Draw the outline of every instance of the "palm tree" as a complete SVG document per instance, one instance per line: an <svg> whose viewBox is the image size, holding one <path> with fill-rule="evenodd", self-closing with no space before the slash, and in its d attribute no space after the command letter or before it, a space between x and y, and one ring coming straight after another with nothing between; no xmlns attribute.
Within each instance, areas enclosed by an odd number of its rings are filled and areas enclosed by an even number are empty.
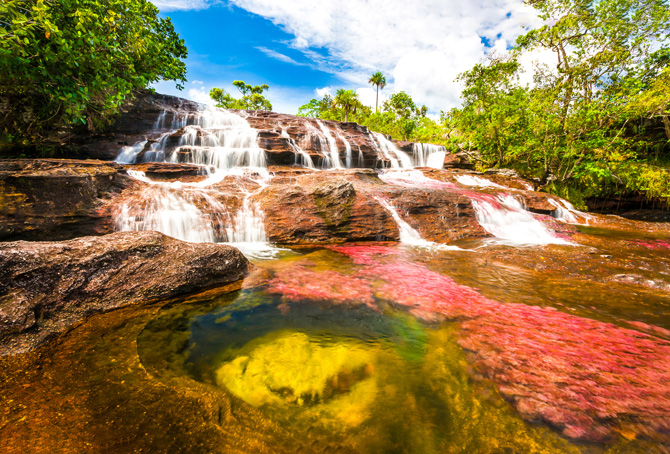
<svg viewBox="0 0 670 454"><path fill-rule="evenodd" d="M345 116L345 122L348 122L348 116L349 112L355 113L357 108L360 104L360 101L358 99L358 95L352 90L338 89L335 97L333 100L333 106L335 107L339 106L344 110Z"/></svg>
<svg viewBox="0 0 670 454"><path fill-rule="evenodd" d="M381 89L383 90L386 84L386 80L384 76L381 72L375 72L369 80L369 84L370 83L377 88L376 105L376 113L378 110L378 100L379 90Z"/></svg>

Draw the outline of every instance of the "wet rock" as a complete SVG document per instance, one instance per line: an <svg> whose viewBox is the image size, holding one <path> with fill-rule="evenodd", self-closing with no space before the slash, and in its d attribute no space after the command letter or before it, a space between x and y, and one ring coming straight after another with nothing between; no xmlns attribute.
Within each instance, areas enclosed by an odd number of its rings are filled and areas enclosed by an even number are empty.
<svg viewBox="0 0 670 454"><path fill-rule="evenodd" d="M399 210L401 216L427 240L445 243L462 238L478 238L489 236L478 223L470 199L459 193L437 188L405 187L387 184L380 179L375 171L368 169L351 169L325 172L286 172L279 174L257 198L265 214L265 226L270 241L282 244L338 243L348 241L399 240L399 230L391 215L377 199L387 200Z"/></svg>
<svg viewBox="0 0 670 454"><path fill-rule="evenodd" d="M474 169L474 164L468 155L464 153L455 153L445 155L444 168L469 169Z"/></svg>
<svg viewBox="0 0 670 454"><path fill-rule="evenodd" d="M41 159L39 160L0 160L0 239L53 240L68 239L80 236L109 233L113 230L111 217L104 211L104 206L123 189L132 185L133 181L119 165L110 162L73 160Z"/></svg>
<svg viewBox="0 0 670 454"><path fill-rule="evenodd" d="M623 283L637 285L645 287L652 289L666 291L670 291L670 283L667 282L660 279L650 279L640 275L634 274L619 274L610 277L606 280L613 282Z"/></svg>
<svg viewBox="0 0 670 454"><path fill-rule="evenodd" d="M201 166L189 164L157 163L146 163L124 166L127 170L135 170L144 172L147 177L155 180L164 181L173 181L178 180L182 182L193 182L205 180L206 176L204 173L205 169Z"/></svg>
<svg viewBox="0 0 670 454"><path fill-rule="evenodd" d="M126 232L97 237L87 237L64 242L19 242L0 243L0 356L28 351L54 335L64 331L91 313L110 310L134 303L178 295L206 287L225 284L239 280L248 273L249 263L237 249L225 245L184 243L156 232Z"/></svg>

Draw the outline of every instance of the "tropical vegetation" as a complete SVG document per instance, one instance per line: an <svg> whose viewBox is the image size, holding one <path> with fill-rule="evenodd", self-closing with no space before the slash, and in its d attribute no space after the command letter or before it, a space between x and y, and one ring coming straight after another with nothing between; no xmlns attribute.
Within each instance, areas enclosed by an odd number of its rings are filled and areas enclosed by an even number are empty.
<svg viewBox="0 0 670 454"><path fill-rule="evenodd" d="M145 0L4 0L0 4L0 145L22 146L53 144L63 144L75 133L84 130L95 131L109 123L122 106L139 90L159 80L174 80L180 88L185 81L187 48L175 31L169 18L159 18L157 7Z"/></svg>
<svg viewBox="0 0 670 454"><path fill-rule="evenodd" d="M215 106L228 109L261 110L268 111L272 110L272 103L262 94L270 88L266 83L259 86L253 86L240 80L231 82L243 96L239 99L234 97L223 89L219 88L212 88L209 94L212 99L218 103Z"/></svg>

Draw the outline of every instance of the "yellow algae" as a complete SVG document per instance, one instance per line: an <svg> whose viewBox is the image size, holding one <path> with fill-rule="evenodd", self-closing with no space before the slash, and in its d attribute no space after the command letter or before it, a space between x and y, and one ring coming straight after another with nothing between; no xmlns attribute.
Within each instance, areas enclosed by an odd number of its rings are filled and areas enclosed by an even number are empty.
<svg viewBox="0 0 670 454"><path fill-rule="evenodd" d="M330 415L348 425L360 424L365 418L365 409L372 401L376 392L376 386L373 380L375 355L357 342L345 341L325 344L301 332L282 331L257 339L240 349L236 358L221 365L215 372L217 384L226 388L232 393L254 406L270 405L285 405L310 406L322 403L320 411Z"/></svg>

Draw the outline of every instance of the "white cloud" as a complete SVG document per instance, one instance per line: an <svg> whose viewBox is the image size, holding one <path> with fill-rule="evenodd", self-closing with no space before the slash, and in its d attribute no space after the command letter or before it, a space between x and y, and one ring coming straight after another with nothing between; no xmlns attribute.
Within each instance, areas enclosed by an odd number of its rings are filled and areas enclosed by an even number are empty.
<svg viewBox="0 0 670 454"><path fill-rule="evenodd" d="M205 9L214 4L219 3L219 0L150 0L161 12L165 12L182 10L198 10Z"/></svg>
<svg viewBox="0 0 670 454"><path fill-rule="evenodd" d="M362 104L367 106L374 110L375 109L376 99L377 93L376 88L366 87L361 87L356 90L359 100ZM380 90L379 95L379 107L381 107L388 97L384 92L384 90Z"/></svg>
<svg viewBox="0 0 670 454"><path fill-rule="evenodd" d="M328 87L319 88L315 89L315 93L318 99L322 99L325 95L333 96L333 87L328 86Z"/></svg>
<svg viewBox="0 0 670 454"><path fill-rule="evenodd" d="M204 104L213 105L217 104L209 97L209 92L203 85L199 88L192 88L188 90L186 98L190 100Z"/></svg>
<svg viewBox="0 0 670 454"><path fill-rule="evenodd" d="M296 61L290 57L280 53L274 50L264 47L256 47L256 49L262 52L268 56L274 59L287 63L299 66L307 66L306 64L302 63Z"/></svg>
<svg viewBox="0 0 670 454"><path fill-rule="evenodd" d="M458 74L468 69L477 62L490 50L482 42L481 37L485 37L498 50L503 50L525 31L521 27L532 28L540 23L533 10L523 4L523 0L427 0L409 3L405 0L324 0L316 2L312 0L229 0L233 4L270 20L294 36L291 46L302 53L319 69L335 74L351 87L368 87L367 81L373 72L383 71L389 84L384 92L406 91L419 104L425 104L434 112L457 105L461 88L454 80ZM366 99L368 92L361 92Z"/></svg>

